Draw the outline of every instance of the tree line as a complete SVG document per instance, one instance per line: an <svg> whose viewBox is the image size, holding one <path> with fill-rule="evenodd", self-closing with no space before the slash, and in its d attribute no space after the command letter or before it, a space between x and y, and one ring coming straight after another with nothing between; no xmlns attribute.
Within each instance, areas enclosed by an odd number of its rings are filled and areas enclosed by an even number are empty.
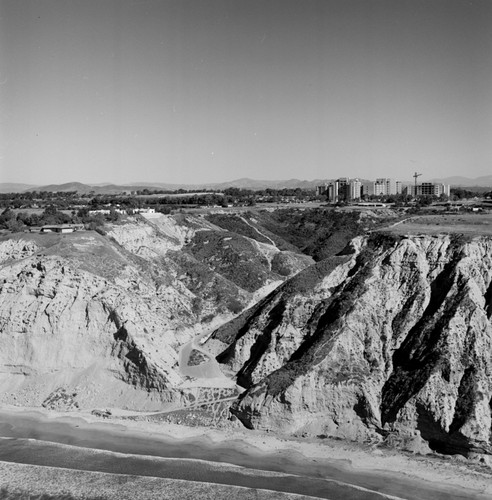
<svg viewBox="0 0 492 500"><path fill-rule="evenodd" d="M85 207L77 211L73 211L69 214L61 211L54 205L48 205L41 214L34 214L26 212L18 212L8 208L3 211L0 215L0 229L5 229L14 232L18 232L30 227L40 227L46 225L75 224L84 224L87 229L96 230L102 228L107 221L116 222L121 219L121 215L113 208L108 215L100 214L89 214L89 208Z"/></svg>

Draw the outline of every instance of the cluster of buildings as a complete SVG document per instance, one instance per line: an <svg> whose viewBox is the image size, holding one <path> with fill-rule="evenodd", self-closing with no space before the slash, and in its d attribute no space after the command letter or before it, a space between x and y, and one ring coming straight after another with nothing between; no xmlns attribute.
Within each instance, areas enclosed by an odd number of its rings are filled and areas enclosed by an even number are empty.
<svg viewBox="0 0 492 500"><path fill-rule="evenodd" d="M32 226L28 228L28 231L32 233L72 233L72 232L84 230L84 224L53 224L51 225L45 225L38 227Z"/></svg>
<svg viewBox="0 0 492 500"><path fill-rule="evenodd" d="M400 181L390 178L379 178L374 181L362 181L358 179L351 179L344 177L326 183L316 187L316 194L326 196L328 201L334 203L342 201L358 201L372 196L409 195L413 197L429 195L438 196L445 195L450 196L450 186L439 183L424 183L413 185L405 185Z"/></svg>
<svg viewBox="0 0 492 500"><path fill-rule="evenodd" d="M127 215L129 211L135 214L155 214L155 208L131 208L127 209L115 208L111 209L107 208L103 209L91 210L89 211L89 215L95 215L100 214L105 215L109 215L112 213L112 209L116 214Z"/></svg>

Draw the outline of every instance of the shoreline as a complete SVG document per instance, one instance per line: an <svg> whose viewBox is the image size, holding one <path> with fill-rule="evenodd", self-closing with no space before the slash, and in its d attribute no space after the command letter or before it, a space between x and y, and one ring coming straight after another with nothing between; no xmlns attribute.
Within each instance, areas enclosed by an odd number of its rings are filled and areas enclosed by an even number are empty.
<svg viewBox="0 0 492 500"><path fill-rule="evenodd" d="M148 500L173 500L177 498L185 500L194 500L198 498L218 500L251 500L251 489L244 487L202 482L123 474L119 474L116 482L113 474L19 464L0 461L0 476L7 480L8 488L0 487L0 496L5 493L6 498L23 499L32 494L39 497L39 485L42 485L43 494L64 499L73 497L72 491L76 488L76 495L85 499L95 498L109 500L135 500L135 491L139 491L138 498ZM312 497L257 488L254 497L266 500L314 500Z"/></svg>
<svg viewBox="0 0 492 500"><path fill-rule="evenodd" d="M106 450L110 452L125 453L124 449L130 442L129 453L133 456L146 456L145 450L150 450L149 457L166 458L159 453L160 446L182 450L184 454L174 458L181 460L196 458L193 453L202 453L204 458L197 458L210 463L221 463L224 467L232 465L254 470L297 475L306 477L321 478L330 471L343 481L357 486L388 481L393 482L395 494L413 485L418 489L430 489L443 494L443 498L472 498L483 499L492 497L492 471L489 467L458 458L447 458L431 455L413 455L389 449L382 449L356 443L327 439L307 439L276 435L260 431L250 431L243 428L227 428L223 429L181 426L176 424L151 422L143 420L127 420L129 412L114 410L113 418L103 421L88 411L70 412L55 412L36 407L24 408L12 406L0 406L0 422L13 421L21 433L31 425L43 427L53 434L64 431L70 439L79 436L105 436L107 443L121 441L120 446L114 449L75 445L87 449ZM393 494L390 484L384 494ZM191 456L186 456L187 449L191 449Z"/></svg>

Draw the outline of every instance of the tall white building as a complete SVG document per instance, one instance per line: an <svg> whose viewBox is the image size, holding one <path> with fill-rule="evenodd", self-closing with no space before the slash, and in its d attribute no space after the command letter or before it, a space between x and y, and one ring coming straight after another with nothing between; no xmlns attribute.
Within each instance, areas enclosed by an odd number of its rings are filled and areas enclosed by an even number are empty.
<svg viewBox="0 0 492 500"><path fill-rule="evenodd" d="M397 193L397 183L395 179L389 178L387 179L386 180L387 190L387 194L390 195L396 195Z"/></svg>
<svg viewBox="0 0 492 500"><path fill-rule="evenodd" d="M394 179L390 178L377 178L374 183L374 194L379 196L380 195L392 195L397 194L397 183Z"/></svg>
<svg viewBox="0 0 492 500"><path fill-rule="evenodd" d="M349 182L349 191L348 196L349 200L359 200L361 197L361 193L362 185L359 179L351 179Z"/></svg>
<svg viewBox="0 0 492 500"><path fill-rule="evenodd" d="M374 190L373 188L374 195L378 196L382 195L386 195L386 184L385 179L376 179L374 182Z"/></svg>

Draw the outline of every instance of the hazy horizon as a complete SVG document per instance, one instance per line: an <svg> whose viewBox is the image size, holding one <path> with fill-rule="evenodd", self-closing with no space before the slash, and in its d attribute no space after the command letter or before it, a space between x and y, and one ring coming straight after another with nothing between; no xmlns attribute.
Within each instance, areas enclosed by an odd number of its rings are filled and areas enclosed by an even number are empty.
<svg viewBox="0 0 492 500"><path fill-rule="evenodd" d="M70 182L127 184L146 183L196 184L225 182L236 179L326 179L344 176L365 178L390 177L410 183L414 170L422 174L422 180L455 176L474 178L492 173L492 2L484 0L203 0L120 0L63 2L56 0L0 0L0 181L44 185Z"/></svg>
<svg viewBox="0 0 492 500"><path fill-rule="evenodd" d="M26 186L26 189L36 189L48 186L60 186L68 184L80 184L97 187L108 186L125 186L130 187L134 186L149 187L157 189L167 186L171 188L175 186L176 188L189 186L193 188L197 187L218 186L222 184L241 187L241 184L233 184L237 181L251 181L252 185L248 186L246 182L242 184L245 189L261 189L261 187L256 188L255 185L268 187L269 183L275 184L281 184L285 182L286 186L293 181L299 181L299 184L304 183L309 183L331 181L337 180L334 176L333 178L306 179L299 178L279 179L240 178L236 179L224 179L217 182L191 183L193 182L175 183L154 181L139 181L116 183L111 181L93 182L90 181L82 182L76 179L71 181L39 184L32 183L0 182L0 185L4 191L6 186L13 185ZM483 184L484 178L491 183L492 174L473 178L462 176L454 176L439 178L428 178L422 175L418 179L418 183L433 181L437 182L442 181L452 186L460 186L469 188L474 186L484 188L492 184ZM414 179L395 179L406 185L414 184ZM377 178L365 178L360 177L360 181L373 181ZM477 180L477 184L472 183Z"/></svg>

